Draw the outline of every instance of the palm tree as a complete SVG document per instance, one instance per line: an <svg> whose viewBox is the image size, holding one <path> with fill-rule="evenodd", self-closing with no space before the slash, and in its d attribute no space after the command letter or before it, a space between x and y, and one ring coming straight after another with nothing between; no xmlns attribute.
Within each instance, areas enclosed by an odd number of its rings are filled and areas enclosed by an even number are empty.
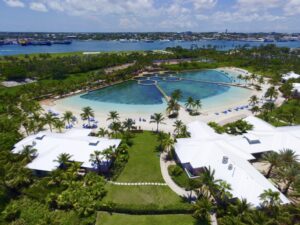
<svg viewBox="0 0 300 225"><path fill-rule="evenodd" d="M172 98L172 100L171 98L168 102L168 105L166 110L169 115L177 115L180 108L180 106L177 102L177 101Z"/></svg>
<svg viewBox="0 0 300 225"><path fill-rule="evenodd" d="M264 78L261 76L259 76L258 82L260 85L264 84Z"/></svg>
<svg viewBox="0 0 300 225"><path fill-rule="evenodd" d="M201 100L198 99L194 101L193 107L197 108L196 109L196 113L198 113L198 111L202 106Z"/></svg>
<svg viewBox="0 0 300 225"><path fill-rule="evenodd" d="M267 161L270 165L268 171L266 175L267 178L269 178L274 167L278 167L281 163L281 161L278 153L274 152L270 152L263 155L263 160Z"/></svg>
<svg viewBox="0 0 300 225"><path fill-rule="evenodd" d="M57 120L56 116L55 118L52 113L48 112L49 113L45 113L44 116L43 120L45 124L46 124L49 126L51 133L52 131L52 127Z"/></svg>
<svg viewBox="0 0 300 225"><path fill-rule="evenodd" d="M180 120L176 120L174 123L173 127L175 127L174 132L175 133L178 135L180 132L182 128L183 124L184 123Z"/></svg>
<svg viewBox="0 0 300 225"><path fill-rule="evenodd" d="M97 136L102 137L104 137L109 134L108 130L107 130L104 128L100 128L98 132L97 131Z"/></svg>
<svg viewBox="0 0 300 225"><path fill-rule="evenodd" d="M271 112L275 109L275 105L274 102L266 102L266 103L262 105L262 109L266 111L264 112Z"/></svg>
<svg viewBox="0 0 300 225"><path fill-rule="evenodd" d="M164 140L163 138L162 145L163 149L165 152L169 153L175 142L173 138L169 135L165 135Z"/></svg>
<svg viewBox="0 0 300 225"><path fill-rule="evenodd" d="M294 163L291 164L287 166L283 166L285 167L278 169L278 176L281 180L285 181L286 184L282 192L287 195L291 185L297 181L299 181L300 179L300 169L298 164Z"/></svg>
<svg viewBox="0 0 300 225"><path fill-rule="evenodd" d="M93 116L94 118L94 113L91 107L87 106L89 107L85 107L81 110L83 111L80 115L82 119L83 120L87 120L88 122L89 128L90 126L90 120Z"/></svg>
<svg viewBox="0 0 300 225"><path fill-rule="evenodd" d="M132 129L135 124L135 122L131 119L130 118L126 119L123 123L123 127L129 131Z"/></svg>
<svg viewBox="0 0 300 225"><path fill-rule="evenodd" d="M116 155L115 146L111 146L108 148L103 150L101 154L105 157L107 161L113 161L116 157Z"/></svg>
<svg viewBox="0 0 300 225"><path fill-rule="evenodd" d="M280 198L280 193L278 192L273 191L270 189L266 190L264 190L264 192L259 196L262 202L262 205L265 207L274 207L279 205L281 201Z"/></svg>
<svg viewBox="0 0 300 225"><path fill-rule="evenodd" d="M223 202L227 202L227 200L232 198L232 194L228 191L231 191L232 189L230 184L225 181L222 181L221 179L217 185L218 195L219 199Z"/></svg>
<svg viewBox="0 0 300 225"><path fill-rule="evenodd" d="M119 131L121 131L122 126L120 122L112 122L109 126L109 127L112 131L115 136Z"/></svg>
<svg viewBox="0 0 300 225"><path fill-rule="evenodd" d="M70 125L70 121L72 121L73 116L74 116L72 112L70 111L66 111L63 115L63 120L65 123L66 121L68 125Z"/></svg>
<svg viewBox="0 0 300 225"><path fill-rule="evenodd" d="M116 111L110 111L108 117L107 121L108 120L112 120L113 122L118 121L120 117L119 116L118 112Z"/></svg>
<svg viewBox="0 0 300 225"><path fill-rule="evenodd" d="M190 133L187 129L187 126L185 125L183 125L180 130L180 132L178 136L179 137L185 138L190 137Z"/></svg>
<svg viewBox="0 0 300 225"><path fill-rule="evenodd" d="M101 151L94 151L94 153L90 154L90 160L88 160L92 163L93 167L98 171L99 174L101 171L101 159L102 155Z"/></svg>
<svg viewBox="0 0 300 225"><path fill-rule="evenodd" d="M192 207L194 208L193 217L197 219L200 222L204 224L210 224L211 222L210 215L214 208L213 204L211 203L209 199L204 197L196 202L196 204Z"/></svg>
<svg viewBox="0 0 300 225"><path fill-rule="evenodd" d="M154 113L151 117L150 123L156 123L157 127L156 131L158 134L159 130L159 124L164 124L164 122L163 122L165 119L161 113Z"/></svg>
<svg viewBox="0 0 300 225"><path fill-rule="evenodd" d="M251 204L247 202L247 199L243 198L242 199L237 201L237 204L233 206L236 215L242 216L248 212L249 212L252 206Z"/></svg>
<svg viewBox="0 0 300 225"><path fill-rule="evenodd" d="M55 129L57 129L61 134L63 127L64 129L65 125L63 121L57 120L56 120L54 124Z"/></svg>
<svg viewBox="0 0 300 225"><path fill-rule="evenodd" d="M297 162L298 155L296 155L295 151L294 151L290 149L282 149L284 150L280 150L279 155L280 158L282 162L283 163L287 165L290 165Z"/></svg>
<svg viewBox="0 0 300 225"><path fill-rule="evenodd" d="M278 92L274 86L273 86L269 88L268 88L265 94L265 97L270 99L270 101L272 101L274 97L276 99L278 95Z"/></svg>
<svg viewBox="0 0 300 225"><path fill-rule="evenodd" d="M187 110L191 110L191 108L192 108L194 103L194 99L192 97L188 97L187 101L186 101L185 105L187 109Z"/></svg>
<svg viewBox="0 0 300 225"><path fill-rule="evenodd" d="M63 169L67 169L66 168L69 163L72 156L70 154L66 153L62 153L59 155L58 156L56 160L54 160L54 162L58 162L60 165L59 167Z"/></svg>
<svg viewBox="0 0 300 225"><path fill-rule="evenodd" d="M33 158L37 156L37 150L35 149L31 146L25 146L22 151L21 154L23 156L27 163L32 161Z"/></svg>
<svg viewBox="0 0 300 225"><path fill-rule="evenodd" d="M253 82L257 79L257 75L253 73L250 75L250 78L253 85Z"/></svg>
<svg viewBox="0 0 300 225"><path fill-rule="evenodd" d="M258 113L259 111L260 113L260 108L259 107L255 105L256 106L253 106L250 110L254 115Z"/></svg>
<svg viewBox="0 0 300 225"><path fill-rule="evenodd" d="M182 94L181 90L177 89L175 90L171 93L171 97L174 101L178 101L182 98Z"/></svg>
<svg viewBox="0 0 300 225"><path fill-rule="evenodd" d="M212 195L214 196L218 187L218 185L220 182L220 180L216 180L214 176L215 172L213 169L212 171L210 167L207 169L202 173L201 174L200 178L203 185L209 190L210 194L210 196Z"/></svg>
<svg viewBox="0 0 300 225"><path fill-rule="evenodd" d="M257 96L255 95L254 95L250 97L249 102L251 105L256 106L254 105L258 104L259 100Z"/></svg>

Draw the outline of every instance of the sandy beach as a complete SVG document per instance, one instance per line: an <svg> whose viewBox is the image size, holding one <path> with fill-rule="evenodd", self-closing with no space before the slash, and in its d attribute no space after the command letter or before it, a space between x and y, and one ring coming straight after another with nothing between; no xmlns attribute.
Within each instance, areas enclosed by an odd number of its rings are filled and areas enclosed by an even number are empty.
<svg viewBox="0 0 300 225"><path fill-rule="evenodd" d="M263 99L264 94L270 85L266 82L262 86L262 90L258 91L254 89L249 90L245 95L241 97L237 96L230 96L230 101L218 102L217 106L211 107L204 107L200 110L201 114L198 116L190 116L186 110L182 107L179 112L179 117L177 118L186 124L196 120L200 120L206 122L214 121L222 124L234 121L238 119L244 118L252 114L249 109L237 110L239 111L234 110L235 106L236 107L244 106L249 104L249 99L252 95L256 95L259 99ZM134 111L128 112L116 109L120 115L120 120L122 121L127 118L132 118L136 123L136 127L146 130L155 130L157 126L153 123L149 123L151 115L157 112L154 108L153 111L143 112ZM62 103L61 98L60 100L54 99L48 99L41 102L42 107L46 110L50 109L61 114L68 110L73 112L76 117L80 118L81 108L71 107L67 105ZM108 113L106 110L95 110L95 117L99 122L97 127L103 127L107 128L111 121L107 121ZM238 74L247 75L252 75L248 71L233 67L225 67L223 68L218 68L217 70L226 72L231 75L237 76ZM172 132L174 129L173 125L176 119L169 119L164 111L165 120L163 124L159 127L166 132ZM79 118L77 127L82 127L83 122ZM281 103L282 99L279 98L277 104ZM231 110L231 112L223 113L226 110Z"/></svg>

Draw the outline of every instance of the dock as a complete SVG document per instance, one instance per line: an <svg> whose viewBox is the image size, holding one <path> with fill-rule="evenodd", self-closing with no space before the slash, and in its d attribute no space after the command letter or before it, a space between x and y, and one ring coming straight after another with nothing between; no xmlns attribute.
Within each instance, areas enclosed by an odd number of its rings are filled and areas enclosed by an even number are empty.
<svg viewBox="0 0 300 225"><path fill-rule="evenodd" d="M163 96L167 102L171 99L170 98L158 84L155 84L155 85L160 92Z"/></svg>

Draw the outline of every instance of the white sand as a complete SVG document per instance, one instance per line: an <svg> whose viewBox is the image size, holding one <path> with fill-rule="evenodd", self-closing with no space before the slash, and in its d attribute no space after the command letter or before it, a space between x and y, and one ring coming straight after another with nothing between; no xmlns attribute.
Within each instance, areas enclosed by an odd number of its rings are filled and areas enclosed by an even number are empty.
<svg viewBox="0 0 300 225"><path fill-rule="evenodd" d="M237 97L237 100L233 99L230 103L228 102L220 103L218 107L211 108L200 110L202 115L196 116L191 116L186 112L184 108L181 108L178 119L183 121L186 124L196 120L200 120L206 122L213 121L221 123L230 122L239 119L244 118L252 114L250 110L246 109L237 111L233 110L225 115L222 111L234 108L238 106L248 105L250 96L255 95L260 99L262 98L265 92L270 86L267 82L266 84L262 85L262 91L251 90L248 95L243 98ZM121 113L120 111L120 120L122 121L127 118L133 118L136 122L136 126L141 128L145 130L155 130L157 125L153 123L149 123L151 115L155 113L156 112L146 113L133 112ZM67 110L72 111L77 118L80 118L81 111L77 108L77 109L66 106L62 104L57 104L55 100L53 100L50 105L48 101L41 102L42 107L46 110L51 109L61 114ZM111 121L107 121L107 112L101 111L95 111L95 117L99 122L98 127L107 127ZM166 132L173 132L174 128L173 125L176 119L168 119L165 113L165 124L160 125L160 128ZM219 68L219 70L222 70L230 74L235 75L241 74L246 75L252 74L239 68L229 67L224 68ZM81 127L83 122L80 119L77 127ZM142 118L146 119L146 122L140 122L138 118ZM215 115L215 112L219 112L219 115ZM282 98L278 100L282 103ZM234 98L236 96L231 96Z"/></svg>

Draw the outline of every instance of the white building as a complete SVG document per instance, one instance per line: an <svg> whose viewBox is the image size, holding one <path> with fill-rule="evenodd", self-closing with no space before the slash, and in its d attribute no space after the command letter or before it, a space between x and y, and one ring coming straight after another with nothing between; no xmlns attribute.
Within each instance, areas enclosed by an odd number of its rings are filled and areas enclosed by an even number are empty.
<svg viewBox="0 0 300 225"><path fill-rule="evenodd" d="M244 120L254 125L254 129L246 134L239 136L232 136L225 134L216 134L213 129L206 124L198 121L192 123L187 126L191 134L191 138L178 139L175 148L176 155L179 161L185 169L190 178L197 175L209 167L215 171L215 178L223 180L227 182L231 185L232 190L231 192L234 198L245 198L249 202L255 206L259 206L260 202L259 195L265 190L270 189L274 191L278 191L260 172L255 169L249 161L256 159L254 155L270 151L279 151L286 148L290 148L300 155L300 126L276 128L269 124L255 117L249 117ZM280 198L283 204L289 203L289 200L281 193Z"/></svg>
<svg viewBox="0 0 300 225"><path fill-rule="evenodd" d="M293 85L292 91L295 96L300 96L300 83L295 83L291 84Z"/></svg>
<svg viewBox="0 0 300 225"><path fill-rule="evenodd" d="M285 82L291 79L296 79L300 78L300 75L295 73L296 72L291 71L291 72L286 73L288 74L283 74L282 77L282 81Z"/></svg>
<svg viewBox="0 0 300 225"><path fill-rule="evenodd" d="M37 134L29 136L14 145L14 149L12 151L17 154L17 153L21 153L25 146L31 146L37 150L37 156L32 162L27 165L27 167L33 170L40 171L46 171L48 172L54 170L60 166L56 160L60 154L65 153L71 155L70 161L74 161L82 163L81 167L88 169L93 169L94 165L90 161L90 155L96 151L102 151L112 146L118 147L121 141L117 139L111 139L88 136L90 134L90 130L86 129L73 129L62 133L40 132ZM102 155L103 170L106 170L110 163L111 162Z"/></svg>

